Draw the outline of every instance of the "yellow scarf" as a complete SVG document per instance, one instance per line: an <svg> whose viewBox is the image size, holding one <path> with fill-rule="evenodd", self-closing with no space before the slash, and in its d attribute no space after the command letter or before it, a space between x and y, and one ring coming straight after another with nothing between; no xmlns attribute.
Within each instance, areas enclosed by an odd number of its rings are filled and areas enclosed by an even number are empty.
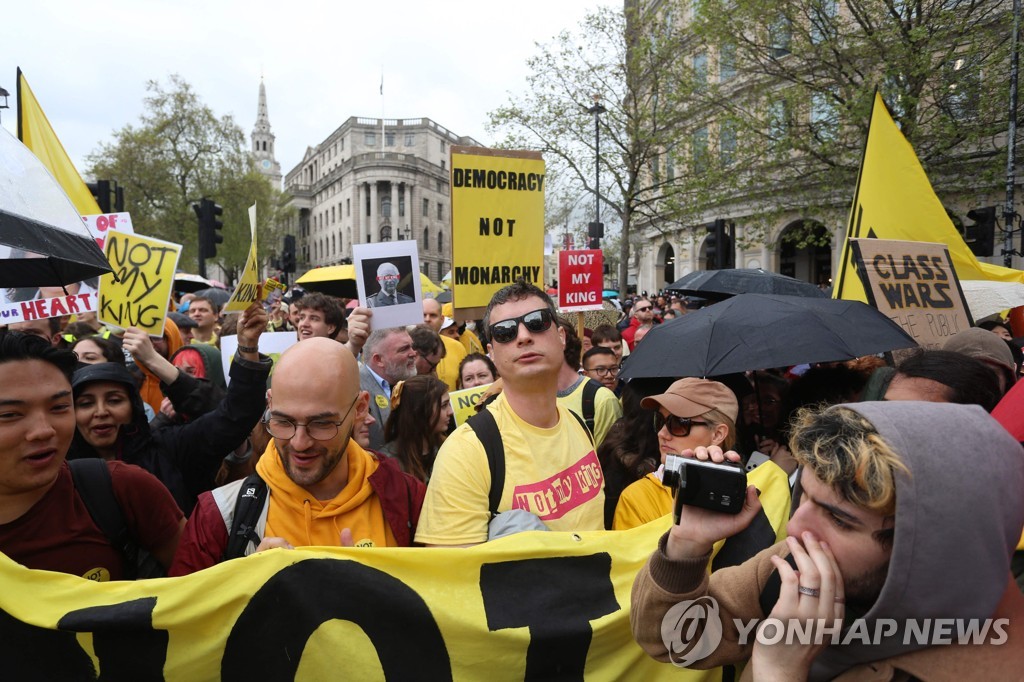
<svg viewBox="0 0 1024 682"><path fill-rule="evenodd" d="M340 546L340 532L347 527L351 530L356 546L397 546L396 541L384 517L382 506L368 479L380 464L354 441L350 440L345 456L349 472L348 483L332 500L321 501L289 478L272 440L255 468L269 487L271 502L267 518L266 537L282 537L294 546ZM337 466L345 466L344 460Z"/></svg>

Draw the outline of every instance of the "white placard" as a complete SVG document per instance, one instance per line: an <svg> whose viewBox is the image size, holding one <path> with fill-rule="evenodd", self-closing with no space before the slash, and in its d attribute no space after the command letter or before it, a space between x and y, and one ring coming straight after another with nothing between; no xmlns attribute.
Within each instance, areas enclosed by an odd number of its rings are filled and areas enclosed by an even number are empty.
<svg viewBox="0 0 1024 682"><path fill-rule="evenodd" d="M359 300L363 306L373 309L370 329L387 328L423 323L422 297L418 253L418 242L414 240L353 245L353 256Z"/></svg>

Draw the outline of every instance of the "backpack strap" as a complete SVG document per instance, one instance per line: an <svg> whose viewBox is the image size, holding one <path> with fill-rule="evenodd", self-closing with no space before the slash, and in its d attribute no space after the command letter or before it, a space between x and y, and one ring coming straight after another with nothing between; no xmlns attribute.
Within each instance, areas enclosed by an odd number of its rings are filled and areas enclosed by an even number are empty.
<svg viewBox="0 0 1024 682"><path fill-rule="evenodd" d="M497 516L505 479L505 454L502 439L495 420L489 409L485 408L469 418L467 422L483 446L487 457L491 477L491 481L488 499L490 518Z"/></svg>
<svg viewBox="0 0 1024 682"><path fill-rule="evenodd" d="M603 385L589 377L584 384L582 395L582 414L583 420L589 432L593 435L595 424L595 399L599 389L603 387Z"/></svg>
<svg viewBox="0 0 1024 682"><path fill-rule="evenodd" d="M585 431L592 446L592 447L596 447L595 439L592 431L582 417L573 411L566 408L567 410L575 419Z"/></svg>
<svg viewBox="0 0 1024 682"><path fill-rule="evenodd" d="M114 493L111 475L106 461L100 458L83 458L68 461L75 490L84 503L93 521L107 538L111 545L123 555L125 578L134 580L137 576L139 548L130 537L124 516Z"/></svg>
<svg viewBox="0 0 1024 682"><path fill-rule="evenodd" d="M258 545L261 539L257 530L267 502L268 490L266 483L255 471L244 480L239 487L228 533L228 542L222 557L223 561L245 556L249 543Z"/></svg>

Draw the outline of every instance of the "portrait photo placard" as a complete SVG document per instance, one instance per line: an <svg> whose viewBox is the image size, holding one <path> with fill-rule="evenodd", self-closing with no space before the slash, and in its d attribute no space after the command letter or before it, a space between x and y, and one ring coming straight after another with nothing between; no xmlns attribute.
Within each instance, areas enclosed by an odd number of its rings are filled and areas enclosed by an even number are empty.
<svg viewBox="0 0 1024 682"><path fill-rule="evenodd" d="M371 329L386 328L423 323L421 283L418 256L418 242L414 240L393 242L385 242L353 245L353 258L356 275L357 289L360 305L373 309Z"/></svg>

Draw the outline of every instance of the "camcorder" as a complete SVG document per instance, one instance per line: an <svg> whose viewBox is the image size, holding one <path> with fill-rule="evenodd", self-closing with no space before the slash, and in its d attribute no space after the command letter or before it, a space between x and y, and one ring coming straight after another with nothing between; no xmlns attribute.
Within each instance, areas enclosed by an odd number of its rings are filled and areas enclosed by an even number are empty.
<svg viewBox="0 0 1024 682"><path fill-rule="evenodd" d="M740 512L744 503L747 484L746 473L739 467L728 464L719 464L672 455L667 455L665 463L662 481L664 485L674 489L674 502L673 517L675 525L679 523L682 505L694 506L723 513L736 514Z"/></svg>

